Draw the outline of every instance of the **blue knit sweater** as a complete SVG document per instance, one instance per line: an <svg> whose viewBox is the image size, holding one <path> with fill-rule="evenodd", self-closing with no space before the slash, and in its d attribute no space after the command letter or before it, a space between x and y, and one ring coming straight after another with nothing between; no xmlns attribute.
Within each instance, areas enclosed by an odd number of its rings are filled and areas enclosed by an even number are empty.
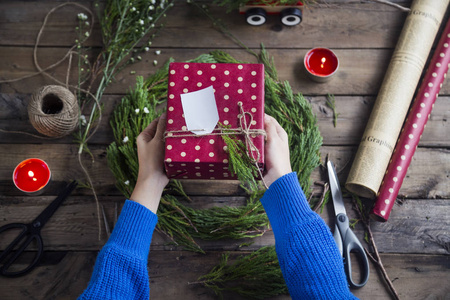
<svg viewBox="0 0 450 300"><path fill-rule="evenodd" d="M341 258L329 229L321 218L311 210L300 187L295 173L290 173L275 181L265 193L261 201L267 213L272 226L276 241L276 249L281 269L292 299L358 299L350 293L346 279ZM89 285L79 299L149 299L149 279L147 269L147 261L152 235L157 222L157 216L145 207L135 202L127 200L123 208L118 221L109 240L99 253Z"/></svg>

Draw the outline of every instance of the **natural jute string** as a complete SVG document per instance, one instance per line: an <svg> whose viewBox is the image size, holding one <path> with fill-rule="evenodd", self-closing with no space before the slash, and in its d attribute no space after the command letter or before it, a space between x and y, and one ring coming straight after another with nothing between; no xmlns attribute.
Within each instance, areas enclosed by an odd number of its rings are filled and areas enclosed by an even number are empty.
<svg viewBox="0 0 450 300"><path fill-rule="evenodd" d="M55 85L48 85L40 88L33 94L28 105L28 114L30 122L37 131L47 136L56 138L65 136L71 133L77 126L79 120L80 114L78 103L76 97L67 89L61 86Z"/></svg>

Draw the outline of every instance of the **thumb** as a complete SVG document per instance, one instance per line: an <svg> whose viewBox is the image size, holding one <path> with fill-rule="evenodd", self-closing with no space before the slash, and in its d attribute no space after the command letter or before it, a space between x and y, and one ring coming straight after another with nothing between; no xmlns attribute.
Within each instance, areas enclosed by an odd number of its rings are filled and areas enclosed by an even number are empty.
<svg viewBox="0 0 450 300"><path fill-rule="evenodd" d="M158 140L163 140L164 134L166 127L166 120L167 116L166 113L163 113L160 117L158 121L157 128L155 136Z"/></svg>
<svg viewBox="0 0 450 300"><path fill-rule="evenodd" d="M267 141L269 141L275 137L276 135L277 137L277 130L275 122L274 124L275 119L272 117L266 114L265 115L264 122L265 128L266 134L267 132Z"/></svg>

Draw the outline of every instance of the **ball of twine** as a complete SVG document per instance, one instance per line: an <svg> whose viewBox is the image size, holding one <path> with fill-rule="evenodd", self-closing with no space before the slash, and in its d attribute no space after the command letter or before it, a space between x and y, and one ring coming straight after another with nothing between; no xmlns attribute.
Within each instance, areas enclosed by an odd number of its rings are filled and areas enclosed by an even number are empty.
<svg viewBox="0 0 450 300"><path fill-rule="evenodd" d="M78 123L80 113L76 97L69 90L64 87L56 85L50 85L48 86L44 86L37 90L32 96L28 106L28 113L30 121L34 128L40 133L50 137L62 137L67 135L75 129Z"/></svg>

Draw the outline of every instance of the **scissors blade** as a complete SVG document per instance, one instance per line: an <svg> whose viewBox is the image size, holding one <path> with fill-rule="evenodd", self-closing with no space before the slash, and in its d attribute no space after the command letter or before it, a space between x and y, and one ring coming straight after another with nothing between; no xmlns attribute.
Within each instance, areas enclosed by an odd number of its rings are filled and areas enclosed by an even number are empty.
<svg viewBox="0 0 450 300"><path fill-rule="evenodd" d="M51 202L32 223L33 227L38 228L42 228L54 213L59 207L64 200L69 196L76 187L78 183L76 182L78 181L73 181L65 187L58 195L56 199Z"/></svg>
<svg viewBox="0 0 450 300"><path fill-rule="evenodd" d="M328 160L327 165L328 173L330 185L331 195L332 193L333 204L336 216L342 213L346 215L346 212L341 191L340 186L335 168L332 162Z"/></svg>

